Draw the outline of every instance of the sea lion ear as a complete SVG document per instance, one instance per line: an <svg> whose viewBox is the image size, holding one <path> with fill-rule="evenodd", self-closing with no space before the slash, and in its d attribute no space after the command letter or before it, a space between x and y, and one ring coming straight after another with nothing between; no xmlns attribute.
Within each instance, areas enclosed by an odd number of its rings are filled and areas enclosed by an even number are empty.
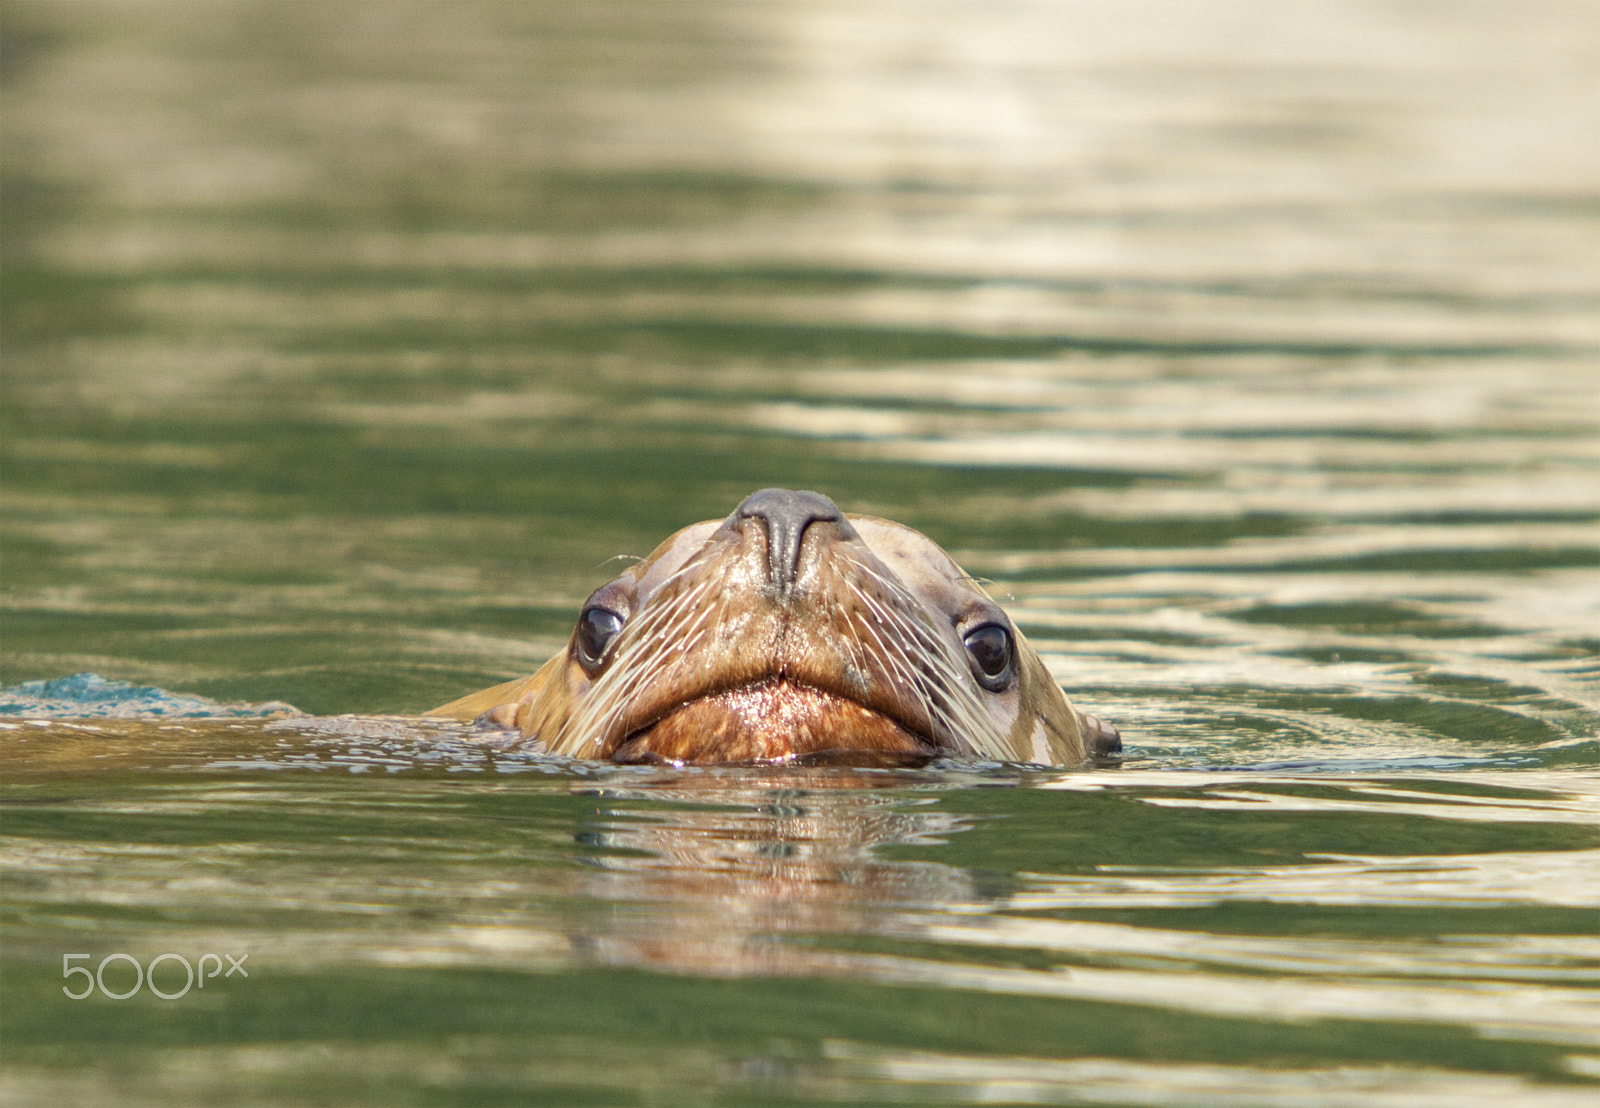
<svg viewBox="0 0 1600 1108"><path fill-rule="evenodd" d="M1113 757L1121 754L1123 748L1119 729L1091 715L1080 712L1079 719L1087 754L1096 757Z"/></svg>
<svg viewBox="0 0 1600 1108"><path fill-rule="evenodd" d="M517 717L519 706L515 701L501 704L480 714L472 720L472 726L476 729L510 730L518 728Z"/></svg>

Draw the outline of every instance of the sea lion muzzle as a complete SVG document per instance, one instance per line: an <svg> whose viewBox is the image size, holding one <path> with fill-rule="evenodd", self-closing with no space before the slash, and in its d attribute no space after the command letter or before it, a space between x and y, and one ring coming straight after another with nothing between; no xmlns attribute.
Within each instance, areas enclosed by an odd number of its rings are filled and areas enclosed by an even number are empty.
<svg viewBox="0 0 1600 1108"><path fill-rule="evenodd" d="M590 595L581 610L569 646L532 676L465 697L428 713L517 728L527 742L550 752L615 760L685 763L839 760L894 763L943 756L1066 765L1118 748L1115 730L1075 711L1004 611L930 539L898 523L846 513L816 492L766 488L750 495L724 520L691 525L669 538L651 555Z"/></svg>

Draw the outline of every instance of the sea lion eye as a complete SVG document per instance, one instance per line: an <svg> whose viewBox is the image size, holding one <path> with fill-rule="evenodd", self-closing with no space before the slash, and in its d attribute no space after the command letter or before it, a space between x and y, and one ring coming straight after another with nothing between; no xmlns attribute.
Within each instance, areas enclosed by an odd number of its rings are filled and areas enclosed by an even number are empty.
<svg viewBox="0 0 1600 1108"><path fill-rule="evenodd" d="M963 639L964 645L977 668L980 681L989 691L1000 691L1008 684L1013 666L1014 647L1011 634L1006 628L997 624L986 624L967 633Z"/></svg>
<svg viewBox="0 0 1600 1108"><path fill-rule="evenodd" d="M580 615L576 631L575 642L579 661L588 671L597 668L611 645L623 628L623 618L615 612L599 607L588 607Z"/></svg>

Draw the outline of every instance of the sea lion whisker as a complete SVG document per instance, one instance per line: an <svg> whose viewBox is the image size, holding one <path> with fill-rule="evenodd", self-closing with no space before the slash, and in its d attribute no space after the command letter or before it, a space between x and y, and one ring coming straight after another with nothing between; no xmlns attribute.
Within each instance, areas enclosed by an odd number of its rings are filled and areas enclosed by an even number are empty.
<svg viewBox="0 0 1600 1108"><path fill-rule="evenodd" d="M909 631L919 642L926 643L929 639L924 629L910 624L897 613L883 604L879 598L868 593L853 581L847 581L847 587L877 618L880 624L890 626L904 633ZM897 646L892 647L874 630L873 637L887 657L904 663L906 659L904 648ZM862 565L860 569L881 584L889 585L877 571L869 566ZM917 678L917 683L920 688L924 680L914 667L908 667L910 673Z"/></svg>
<svg viewBox="0 0 1600 1108"><path fill-rule="evenodd" d="M884 605L878 598L870 596L852 583L852 591L872 608L882 621L901 633L917 640L918 644L942 657L944 645L925 625L907 618L904 613ZM903 588L868 569L879 583L897 594L895 598L905 605L910 598L905 595Z"/></svg>
<svg viewBox="0 0 1600 1108"><path fill-rule="evenodd" d="M845 622L845 628L848 634L847 647L851 667L858 673L864 675L870 671L870 655L858 621L852 619Z"/></svg>
<svg viewBox="0 0 1600 1108"><path fill-rule="evenodd" d="M669 624L697 601L709 586L709 581L702 579L672 594L670 599L664 606L649 608L635 620L635 635L643 634ZM679 579L675 577L663 586L663 590L677 584Z"/></svg>
<svg viewBox="0 0 1600 1108"><path fill-rule="evenodd" d="M712 609L699 603L710 587L710 582L702 580L674 598L656 619L641 621L635 637L648 637L658 646L678 640L704 623L712 615ZM685 617L692 613L694 618L685 624ZM684 649L680 646L675 653L681 655Z"/></svg>
<svg viewBox="0 0 1600 1108"><path fill-rule="evenodd" d="M626 695L650 667L652 650L658 643L670 641L673 620L687 609L687 601L663 611L659 629L643 623L631 642L626 644L615 660L613 667L596 684L594 691L594 711L584 713L575 723L589 743L599 744L619 726L629 707ZM640 637L650 640L651 650L641 649ZM679 650L673 664L681 666L681 654Z"/></svg>
<svg viewBox="0 0 1600 1108"><path fill-rule="evenodd" d="M664 624L657 632L658 637L663 636L670 630L674 635L680 636L696 630L706 623L713 613L711 606L700 605L700 600L710 589L710 581L701 581L673 601L672 618L677 621L688 612L694 612L694 617L686 626L672 623Z"/></svg>
<svg viewBox="0 0 1600 1108"><path fill-rule="evenodd" d="M969 687L970 677L963 661L951 657L952 646L946 640L920 621L911 619L902 611L886 609L886 613L897 631L906 636L915 639L926 652L928 661L939 670L946 687L958 690L964 694L960 699L968 706L977 706L976 698ZM903 587L897 583L885 582L892 589L901 594L898 598L908 604L914 599L904 595Z"/></svg>
<svg viewBox="0 0 1600 1108"><path fill-rule="evenodd" d="M918 674L917 688L930 690L929 701L936 701L947 726L958 736L966 738L981 747L993 747L1003 740L989 715L968 685L970 675L949 657L949 646L920 622L908 619L904 613L881 607L858 590L853 590L904 637L916 639L925 649L925 660L939 670L943 681L928 683ZM884 580L880 574L874 576L892 592L901 588L897 583ZM930 716L935 715L929 703Z"/></svg>
<svg viewBox="0 0 1600 1108"><path fill-rule="evenodd" d="M627 709L629 702L625 694L634 684L633 677L643 666L636 664L620 666L607 677L611 678L602 690L597 686L597 693L593 698L593 709L583 713L573 721L573 735L587 745L599 747L616 726Z"/></svg>
<svg viewBox="0 0 1600 1108"><path fill-rule="evenodd" d="M849 625L856 633L856 640L863 650L863 661L866 657L865 642L859 633L863 630L871 636L878 649L879 657L891 667L896 675L905 678L915 677L915 671L906 666L901 652L884 640L875 627L867 624L864 628L859 621L851 621ZM888 618L878 601L851 582L847 586L850 592L862 602L880 624ZM914 686L920 683L913 681Z"/></svg>
<svg viewBox="0 0 1600 1108"><path fill-rule="evenodd" d="M989 578L966 574L956 575L955 580L970 582L987 590L993 588L997 589L1001 587L999 582ZM1011 601L1016 599L1014 594L1008 589L1000 595L1005 599Z"/></svg>
<svg viewBox="0 0 1600 1108"><path fill-rule="evenodd" d="M941 718L943 714L936 702L927 676L912 665L901 648L886 641L874 626L867 625L864 629L878 646L880 658L887 663L893 674L899 678L901 685L914 695L935 734L930 734L929 739L936 739L942 724L948 731L948 720ZM879 600L858 587L855 582L846 582L850 590L882 624L893 624L898 622L897 618L883 606Z"/></svg>
<svg viewBox="0 0 1600 1108"><path fill-rule="evenodd" d="M650 612L634 627L634 633L617 658L614 667L596 683L595 712L584 714L575 722L590 743L599 744L621 727L629 706L624 694L635 686L638 673L650 665L651 652L641 649L641 639L649 639L654 647L672 643L672 667L681 672L685 659L705 636L705 624L716 609L699 603L714 582L703 578L678 594L664 607ZM689 613L695 616L685 626L683 617Z"/></svg>

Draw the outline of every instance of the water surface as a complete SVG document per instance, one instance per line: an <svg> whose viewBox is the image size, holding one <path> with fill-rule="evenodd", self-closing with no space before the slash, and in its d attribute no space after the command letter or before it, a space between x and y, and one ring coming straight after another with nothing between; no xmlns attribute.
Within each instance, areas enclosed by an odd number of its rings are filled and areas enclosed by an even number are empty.
<svg viewBox="0 0 1600 1108"><path fill-rule="evenodd" d="M9 4L4 17L4 433L0 440L5 1097L22 1104L697 1103L1584 1104L1600 1079L1600 573L1600 167L1593 12L1585 5L1172 4L1127 4ZM612 769L502 750L410 713L532 669L564 641L579 602L627 556L767 485L801 486L923 530L991 584L1077 702L1123 728L1123 767L1070 773L974 764L892 772ZM164 955L245 957L242 970L164 1001L132 975ZM65 954L105 974L86 1000L62 995ZM52 698L18 686L87 672ZM152 982L176 992L183 968L167 958Z"/></svg>

